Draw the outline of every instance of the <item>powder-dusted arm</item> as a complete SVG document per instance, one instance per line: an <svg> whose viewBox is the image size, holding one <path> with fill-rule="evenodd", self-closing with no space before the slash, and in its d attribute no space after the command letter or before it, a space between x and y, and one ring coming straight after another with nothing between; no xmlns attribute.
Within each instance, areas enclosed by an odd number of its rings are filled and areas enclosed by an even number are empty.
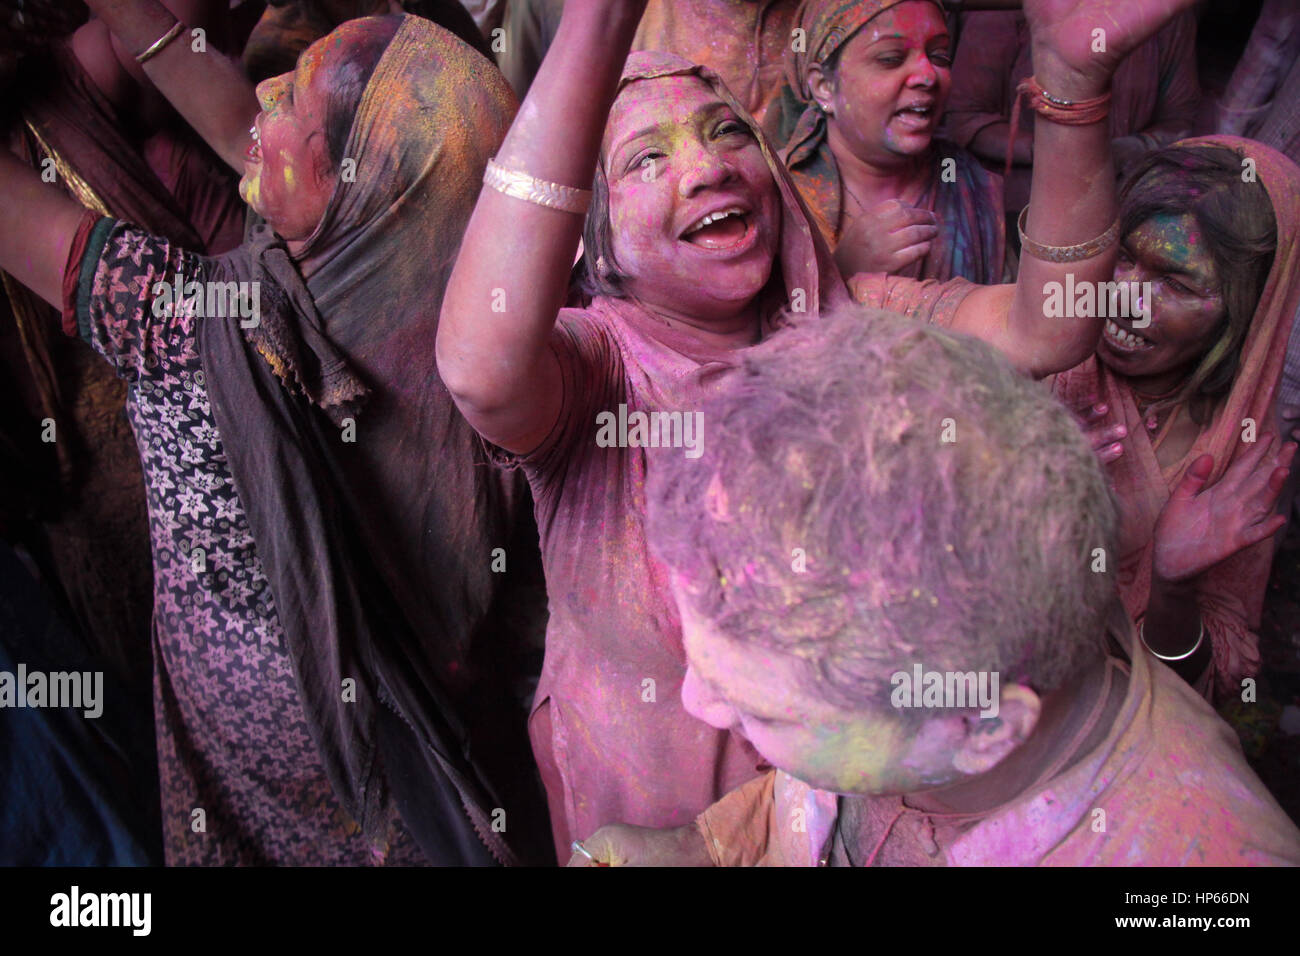
<svg viewBox="0 0 1300 956"><path fill-rule="evenodd" d="M1064 287L1071 273L1074 285L1111 281L1117 245L1113 244L1101 254L1077 262L1055 263L1024 254L1015 286L992 286L975 289L957 311L953 327L989 341L1009 356L1023 371L1040 377L1075 366L1093 352L1100 337L1102 318L1046 318L1044 313L1051 286ZM1025 0L1025 10L1030 26L1036 80L1052 96L1073 101L1092 99L1108 91L1114 71L1128 51L1134 49L1177 14L1193 5L1189 0ZM1117 206L1108 125L1104 122L1071 127L1039 118L1035 123L1036 155L1025 232L1033 241L1050 246L1070 246L1098 238L1115 221ZM1092 52L1095 29L1105 30L1106 53Z"/></svg>
<svg viewBox="0 0 1300 956"><path fill-rule="evenodd" d="M0 267L57 309L62 309L62 281L73 239L86 210L57 188L42 181L38 173L6 150L0 149Z"/></svg>
<svg viewBox="0 0 1300 956"><path fill-rule="evenodd" d="M437 338L439 373L465 417L486 439L512 452L526 454L540 445L558 419L563 398L559 363L549 344L556 317L562 306L583 223L582 216L514 198L484 187L469 224L445 296ZM646 0L571 0L565 6L558 33L496 158L500 166L557 185L589 190L592 183L601 140L621 73Z"/></svg>
<svg viewBox="0 0 1300 956"><path fill-rule="evenodd" d="M205 41L203 52L195 52L191 29L196 25L186 21L186 13L194 4L169 0L167 6L157 0L87 0L87 4L113 34L119 60L129 74L143 73L200 136L229 166L242 173L244 153L249 141L248 130L259 111L253 84L244 74L238 62L223 55L212 43ZM179 17L183 25L180 34L141 66L134 59L171 30Z"/></svg>

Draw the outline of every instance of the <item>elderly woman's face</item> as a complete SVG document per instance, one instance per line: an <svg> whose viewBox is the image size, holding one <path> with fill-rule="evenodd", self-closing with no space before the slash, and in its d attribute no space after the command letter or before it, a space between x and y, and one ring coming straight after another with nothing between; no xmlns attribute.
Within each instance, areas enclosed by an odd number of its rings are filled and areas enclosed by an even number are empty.
<svg viewBox="0 0 1300 956"><path fill-rule="evenodd" d="M1137 329L1132 318L1107 319L1097 356L1116 372L1131 377L1161 376L1192 369L1216 341L1226 312L1219 276L1193 214L1153 216L1122 239L1114 276L1115 281L1149 282L1152 299L1149 325Z"/></svg>
<svg viewBox="0 0 1300 956"><path fill-rule="evenodd" d="M742 313L768 281L779 240L780 206L775 179L753 132L703 81L690 76L638 81L625 88L614 105L605 136L604 166L609 186L609 218L616 267L628 277L627 290L647 305L675 314L710 320L727 318Z"/></svg>
<svg viewBox="0 0 1300 956"><path fill-rule="evenodd" d="M946 23L937 5L921 0L909 0L875 17L850 38L842 50L834 80L813 74L813 93L829 115L831 126L856 157L871 164L893 165L901 158L919 155L928 150L945 106L951 83L951 45Z"/></svg>
<svg viewBox="0 0 1300 956"><path fill-rule="evenodd" d="M263 82L256 89L263 110L256 119L240 185L240 196L292 247L310 237L324 214L338 176L329 162L325 125L331 69L326 54L328 37L312 45L300 57L295 71ZM346 43L328 49L346 49Z"/></svg>

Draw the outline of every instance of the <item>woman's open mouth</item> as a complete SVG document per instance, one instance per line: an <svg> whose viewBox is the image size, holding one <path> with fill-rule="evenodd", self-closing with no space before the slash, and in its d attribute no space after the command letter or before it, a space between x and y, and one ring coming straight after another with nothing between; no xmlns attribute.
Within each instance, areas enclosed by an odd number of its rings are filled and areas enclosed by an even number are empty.
<svg viewBox="0 0 1300 956"><path fill-rule="evenodd" d="M756 232L750 212L741 206L729 206L710 213L700 218L681 235L681 241L711 252L730 253L742 251L754 242Z"/></svg>
<svg viewBox="0 0 1300 956"><path fill-rule="evenodd" d="M1147 351L1154 347L1154 343L1137 333L1122 328L1112 320L1106 320L1103 331L1103 340L1115 351L1127 354Z"/></svg>
<svg viewBox="0 0 1300 956"><path fill-rule="evenodd" d="M896 112L894 116L902 125L910 129L921 131L930 129L935 121L936 111L933 105L913 105Z"/></svg>
<svg viewBox="0 0 1300 956"><path fill-rule="evenodd" d="M250 129L251 140L244 157L251 162L261 162L262 156L260 142L260 133L255 123Z"/></svg>

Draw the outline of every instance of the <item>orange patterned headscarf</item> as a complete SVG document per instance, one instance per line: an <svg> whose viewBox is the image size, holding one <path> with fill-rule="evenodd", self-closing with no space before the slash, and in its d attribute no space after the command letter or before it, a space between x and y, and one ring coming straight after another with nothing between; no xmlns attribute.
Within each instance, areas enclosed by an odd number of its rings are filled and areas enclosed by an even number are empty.
<svg viewBox="0 0 1300 956"><path fill-rule="evenodd" d="M827 119L816 103L811 90L808 68L810 64L824 64L870 21L880 14L907 0L805 0L796 15L796 27L802 31L803 46L801 52L791 52L788 57L788 83L797 98L806 106L783 150L787 164L793 166L815 153L827 135Z"/></svg>

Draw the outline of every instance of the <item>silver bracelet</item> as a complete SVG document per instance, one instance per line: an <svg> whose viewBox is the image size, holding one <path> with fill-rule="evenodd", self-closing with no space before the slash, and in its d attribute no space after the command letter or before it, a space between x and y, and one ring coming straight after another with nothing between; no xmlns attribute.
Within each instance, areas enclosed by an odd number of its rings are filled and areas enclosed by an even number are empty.
<svg viewBox="0 0 1300 956"><path fill-rule="evenodd" d="M1145 640L1144 632L1145 618L1139 626L1138 631L1140 641L1146 650L1159 660L1166 662L1175 662L1187 659L1197 652L1203 641L1205 634L1205 626L1203 620L1198 617L1200 628L1197 640L1191 649L1182 654L1174 656L1163 655L1151 649Z"/></svg>
<svg viewBox="0 0 1300 956"><path fill-rule="evenodd" d="M592 199L592 191L558 184L539 179L521 171L512 170L499 165L494 158L488 161L483 181L488 186L508 196L538 205L581 216L586 214Z"/></svg>

